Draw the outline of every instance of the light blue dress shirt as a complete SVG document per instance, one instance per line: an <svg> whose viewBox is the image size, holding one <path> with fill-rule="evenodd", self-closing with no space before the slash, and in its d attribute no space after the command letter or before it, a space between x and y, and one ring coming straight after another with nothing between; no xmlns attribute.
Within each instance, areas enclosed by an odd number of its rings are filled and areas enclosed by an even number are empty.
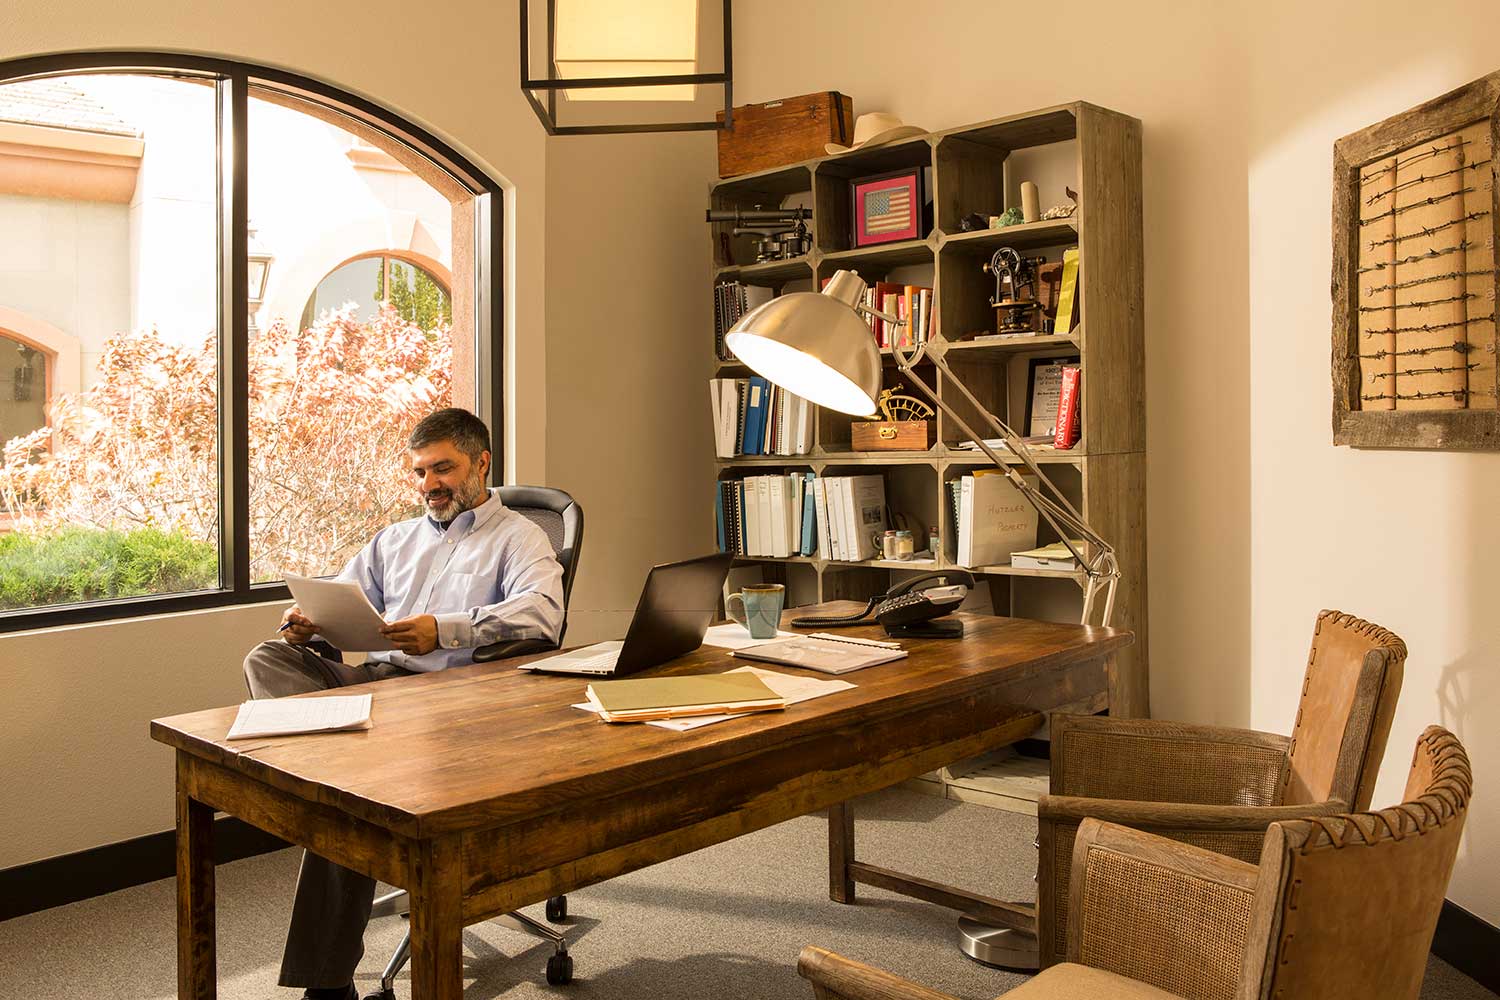
<svg viewBox="0 0 1500 1000"><path fill-rule="evenodd" d="M502 640L544 638L556 643L563 620L562 569L543 530L525 517L505 507L493 489L484 503L455 517L446 530L426 514L384 528L348 563L337 579L355 581L387 622L430 613L437 621L438 647L425 655L409 655L395 650L368 653L369 659L388 662L414 672L432 672L472 662L473 648Z"/></svg>

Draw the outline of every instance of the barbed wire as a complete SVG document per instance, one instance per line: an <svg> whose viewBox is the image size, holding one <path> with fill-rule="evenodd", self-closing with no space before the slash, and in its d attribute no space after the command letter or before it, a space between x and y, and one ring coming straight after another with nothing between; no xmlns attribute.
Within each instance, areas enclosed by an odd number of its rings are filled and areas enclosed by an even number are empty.
<svg viewBox="0 0 1500 1000"><path fill-rule="evenodd" d="M1407 377L1442 374L1454 372L1467 372L1479 367L1479 362L1450 366L1439 366L1422 369L1409 369L1387 372L1374 372L1369 374L1368 380L1372 383L1384 378Z"/></svg>
<svg viewBox="0 0 1500 1000"><path fill-rule="evenodd" d="M1471 350L1475 349L1473 345L1463 341L1456 341L1450 345L1423 347L1392 351L1388 350L1381 350L1373 353L1356 355L1358 358L1368 360L1380 360L1387 357L1408 356L1424 356L1428 354L1445 351L1452 351L1456 353L1465 354Z"/></svg>
<svg viewBox="0 0 1500 1000"><path fill-rule="evenodd" d="M1473 323L1491 321L1495 318L1493 312L1485 316L1473 317L1453 322L1438 324L1427 324L1414 326L1385 328L1363 331L1366 337L1387 334L1417 332L1430 332L1464 326Z"/></svg>
<svg viewBox="0 0 1500 1000"><path fill-rule="evenodd" d="M1496 268L1471 270L1460 270L1378 286L1374 286L1365 290L1364 294L1369 295L1450 279L1495 274Z"/></svg>
<svg viewBox="0 0 1500 1000"><path fill-rule="evenodd" d="M1469 214L1459 219L1435 227L1424 227L1419 230L1372 242L1368 245L1368 249L1373 250L1381 246L1425 236L1432 236L1446 229L1485 217L1491 213L1487 210L1481 210Z"/></svg>
<svg viewBox="0 0 1500 1000"><path fill-rule="evenodd" d="M1446 146L1433 146L1404 160L1399 160L1374 172L1361 176L1361 182L1366 183L1387 173L1423 159L1461 148L1472 143L1474 141L1460 138Z"/></svg>
<svg viewBox="0 0 1500 1000"><path fill-rule="evenodd" d="M1419 254L1415 254L1389 262L1382 262L1372 265L1359 268L1358 274L1368 273L1393 267L1436 258L1467 250L1475 245L1466 239L1459 243L1444 248L1434 249Z"/></svg>
<svg viewBox="0 0 1500 1000"><path fill-rule="evenodd" d="M1466 170L1475 170L1490 163L1490 158L1466 164L1432 175L1419 174L1416 178L1396 184L1388 191L1372 196L1366 200L1366 205L1370 205L1381 199L1388 197L1417 185L1461 173Z"/></svg>
<svg viewBox="0 0 1500 1000"><path fill-rule="evenodd" d="M1385 218L1400 215L1415 209L1435 205L1459 196L1476 191L1475 187L1468 187L1443 195L1430 197L1422 201L1416 202L1406 206L1396 207L1378 215L1358 220L1360 226L1368 225Z"/></svg>
<svg viewBox="0 0 1500 1000"><path fill-rule="evenodd" d="M1425 308L1435 305L1464 301L1480 297L1475 293L1463 293L1465 294L1430 300L1424 300L1407 303L1398 303L1387 306L1359 306L1359 312L1381 312L1389 310L1408 308Z"/></svg>

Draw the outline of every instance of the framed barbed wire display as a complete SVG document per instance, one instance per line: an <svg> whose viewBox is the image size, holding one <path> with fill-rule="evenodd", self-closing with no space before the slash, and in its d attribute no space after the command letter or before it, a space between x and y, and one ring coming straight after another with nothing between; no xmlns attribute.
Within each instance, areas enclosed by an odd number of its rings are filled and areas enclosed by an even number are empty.
<svg viewBox="0 0 1500 1000"><path fill-rule="evenodd" d="M1500 449L1500 384L1497 380L1496 268L1497 200L1493 152L1497 146L1495 114L1500 85L1500 72L1338 140L1334 149L1332 378L1334 443L1359 447Z"/></svg>

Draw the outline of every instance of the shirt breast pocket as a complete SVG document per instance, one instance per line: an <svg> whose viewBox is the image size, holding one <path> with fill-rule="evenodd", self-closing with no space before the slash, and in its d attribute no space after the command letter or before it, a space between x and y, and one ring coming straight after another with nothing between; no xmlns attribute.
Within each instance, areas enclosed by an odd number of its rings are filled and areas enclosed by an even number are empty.
<svg viewBox="0 0 1500 1000"><path fill-rule="evenodd" d="M429 612L435 614L454 613L478 606L498 603L498 579L492 574L446 573L436 582L429 603Z"/></svg>

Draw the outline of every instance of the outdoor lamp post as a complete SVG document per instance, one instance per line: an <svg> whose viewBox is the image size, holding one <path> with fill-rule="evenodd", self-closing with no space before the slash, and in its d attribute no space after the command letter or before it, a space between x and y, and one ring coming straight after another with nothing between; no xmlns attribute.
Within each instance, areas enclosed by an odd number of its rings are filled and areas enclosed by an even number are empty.
<svg viewBox="0 0 1500 1000"><path fill-rule="evenodd" d="M264 298L269 270L274 257L268 248L258 240L256 227L249 227L247 233L247 290L248 330L252 333L257 332L256 316Z"/></svg>

